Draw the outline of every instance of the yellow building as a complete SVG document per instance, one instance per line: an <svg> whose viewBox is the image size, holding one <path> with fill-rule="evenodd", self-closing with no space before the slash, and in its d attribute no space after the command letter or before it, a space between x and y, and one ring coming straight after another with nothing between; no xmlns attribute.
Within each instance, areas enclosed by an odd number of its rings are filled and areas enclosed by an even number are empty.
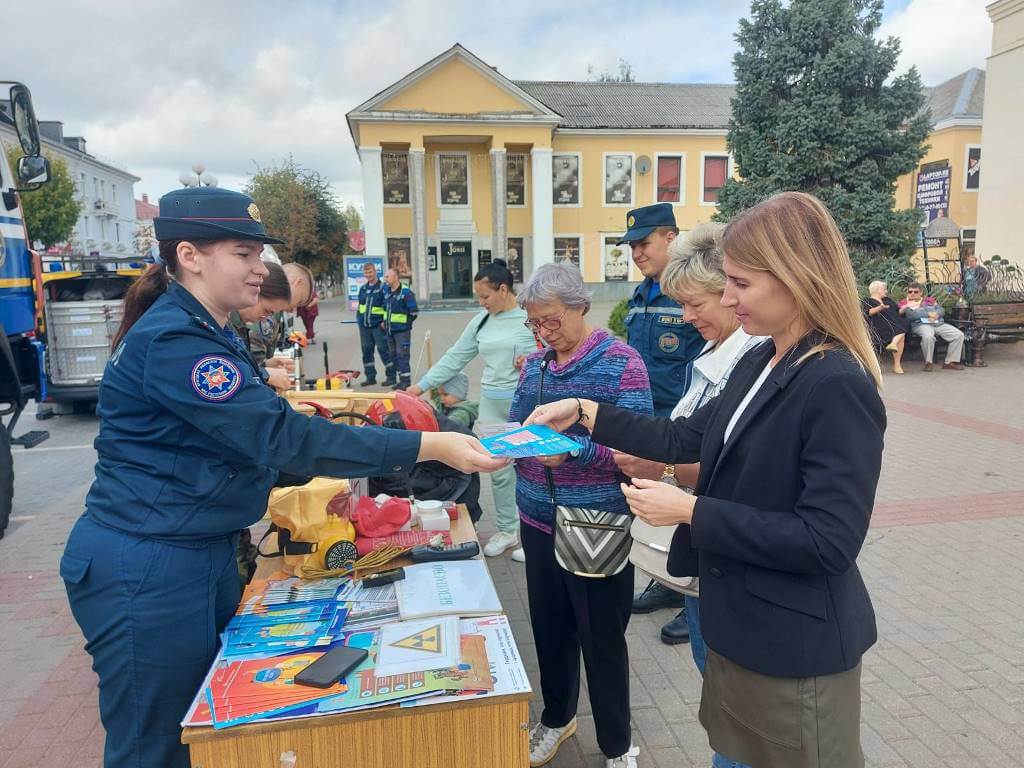
<svg viewBox="0 0 1024 768"><path fill-rule="evenodd" d="M931 111L932 129L927 141L929 147L917 170L898 179L895 198L896 206L901 209L920 207L924 213L923 224L939 216L946 216L952 219L960 229L966 254L974 252L978 220L978 203L981 175L981 151L982 119L985 85L985 71L978 69L971 69L937 86L925 89L927 108ZM958 278L959 264L955 257L955 242L951 241L945 245L929 244L929 277L932 282L950 282ZM918 249L915 260L921 276L925 277L922 249Z"/></svg>
<svg viewBox="0 0 1024 768"><path fill-rule="evenodd" d="M469 298L473 273L491 258L505 258L519 277L541 264L566 259L579 264L588 283L609 284L612 294L624 294L626 281L639 279L626 248L615 246L630 208L658 201L672 201L680 228L687 229L713 215L717 193L730 169L724 144L733 86L535 82L511 81L461 46L456 45L347 114L349 126L360 155L365 206L366 254L387 254L390 262L411 278L415 291L424 298Z"/></svg>
<svg viewBox="0 0 1024 768"><path fill-rule="evenodd" d="M628 282L640 279L626 246L616 246L628 209L657 202L672 202L680 229L685 231L714 215L718 191L734 170L725 146L733 85L512 81L458 44L348 113L348 124L361 159L367 255L385 255L424 300L470 298L473 273L492 258L505 258L519 280L540 264L568 260L579 265L585 280L599 297L625 296ZM980 144L980 103L976 125L970 124L974 95L962 104L961 91L984 92L984 74L974 69L960 77L971 85L951 81L929 91L930 104L939 115L927 162L949 162L953 184L963 186L963 171L971 148ZM966 228L975 224L975 191L950 187L954 218ZM918 172L900 180L897 205L913 207Z"/></svg>

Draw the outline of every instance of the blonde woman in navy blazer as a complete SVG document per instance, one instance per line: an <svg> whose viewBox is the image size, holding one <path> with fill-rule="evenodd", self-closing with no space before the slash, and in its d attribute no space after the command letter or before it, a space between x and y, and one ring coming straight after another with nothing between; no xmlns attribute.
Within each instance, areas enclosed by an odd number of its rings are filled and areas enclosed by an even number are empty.
<svg viewBox="0 0 1024 768"><path fill-rule="evenodd" d="M653 525L677 525L669 558L670 574L701 576L701 621L708 649L700 716L714 750L760 768L859 768L865 764L859 738L861 656L876 640L874 612L856 563L868 528L881 462L886 414L877 390L882 379L860 308L850 259L837 225L820 201L807 194L786 191L738 215L727 228L723 243L727 284L721 303L733 307L746 333L772 337L741 359L720 396L685 420L673 422L574 399L539 406L528 421L564 429L578 421L591 430L594 441L645 458L672 463L701 462L695 496L658 481L636 480L623 489L635 514Z"/></svg>

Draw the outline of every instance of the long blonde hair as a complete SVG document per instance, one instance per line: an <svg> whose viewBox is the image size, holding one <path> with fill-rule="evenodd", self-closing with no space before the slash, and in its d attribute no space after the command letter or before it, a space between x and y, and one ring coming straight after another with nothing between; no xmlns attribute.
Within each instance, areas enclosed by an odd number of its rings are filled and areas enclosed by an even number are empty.
<svg viewBox="0 0 1024 768"><path fill-rule="evenodd" d="M770 273L786 287L795 299L801 319L812 329L823 335L824 339L799 359L798 364L811 356L829 349L846 349L874 379L877 387L881 387L881 372L861 309L852 265L844 239L834 219L820 200L809 194L797 192L782 192L737 215L728 225L723 238L723 249L730 260L743 268Z"/></svg>

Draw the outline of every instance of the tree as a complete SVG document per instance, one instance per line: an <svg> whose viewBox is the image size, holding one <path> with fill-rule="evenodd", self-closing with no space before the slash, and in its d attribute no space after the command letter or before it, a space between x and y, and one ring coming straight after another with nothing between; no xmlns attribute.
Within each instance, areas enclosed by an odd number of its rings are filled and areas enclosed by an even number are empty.
<svg viewBox="0 0 1024 768"><path fill-rule="evenodd" d="M341 214L346 228L346 235L354 231L362 230L364 227L362 215L353 203L350 201ZM345 254L351 254L357 252L353 250L346 236L345 249Z"/></svg>
<svg viewBox="0 0 1024 768"><path fill-rule="evenodd" d="M900 49L899 39L875 40L881 19L882 0L792 0L784 6L781 0L753 0L750 19L741 20L737 38L740 48L734 58L736 88L727 143L735 161L739 179L729 179L720 193L718 218L724 220L781 190L812 192L826 204L844 232L859 279L864 283L877 277L892 279L912 271L909 258L914 250L921 213L915 210L894 211L895 180L914 169L925 153L931 117L922 111L924 97L916 68L887 82L896 65Z"/></svg>
<svg viewBox="0 0 1024 768"><path fill-rule="evenodd" d="M280 163L266 168L258 167L246 187L246 193L253 197L260 210L262 221L268 232L286 241L284 245L274 247L284 261L299 261L317 274L338 270L338 261L346 241L346 226L342 213L338 208L328 181L317 172L302 167L290 156Z"/></svg>
<svg viewBox="0 0 1024 768"><path fill-rule="evenodd" d="M629 83L636 82L636 78L630 63L625 60L620 58L618 64L618 74L613 74L607 70L597 73L593 65L588 65L587 70L588 79L600 82L618 82Z"/></svg>
<svg viewBox="0 0 1024 768"><path fill-rule="evenodd" d="M46 153L51 169L50 181L33 191L19 193L25 221L30 240L40 242L47 248L67 241L71 236L81 211L74 182L64 160ZM23 153L16 146L7 149L8 162L12 169L17 167L17 163Z"/></svg>

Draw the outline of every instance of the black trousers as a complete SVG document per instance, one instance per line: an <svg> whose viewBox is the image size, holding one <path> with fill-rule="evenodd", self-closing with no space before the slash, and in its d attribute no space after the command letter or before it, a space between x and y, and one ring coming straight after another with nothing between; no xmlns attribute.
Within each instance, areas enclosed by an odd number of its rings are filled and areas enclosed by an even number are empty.
<svg viewBox="0 0 1024 768"><path fill-rule="evenodd" d="M551 728L563 727L576 716L580 683L580 651L586 670L598 744L607 758L614 758L626 753L631 745L628 653L625 632L630 617L633 595L634 573L632 564L614 577L594 579L576 576L562 569L555 560L553 535L521 523L521 541L526 557L526 572L530 615L539 662L544 707L541 722Z"/></svg>

